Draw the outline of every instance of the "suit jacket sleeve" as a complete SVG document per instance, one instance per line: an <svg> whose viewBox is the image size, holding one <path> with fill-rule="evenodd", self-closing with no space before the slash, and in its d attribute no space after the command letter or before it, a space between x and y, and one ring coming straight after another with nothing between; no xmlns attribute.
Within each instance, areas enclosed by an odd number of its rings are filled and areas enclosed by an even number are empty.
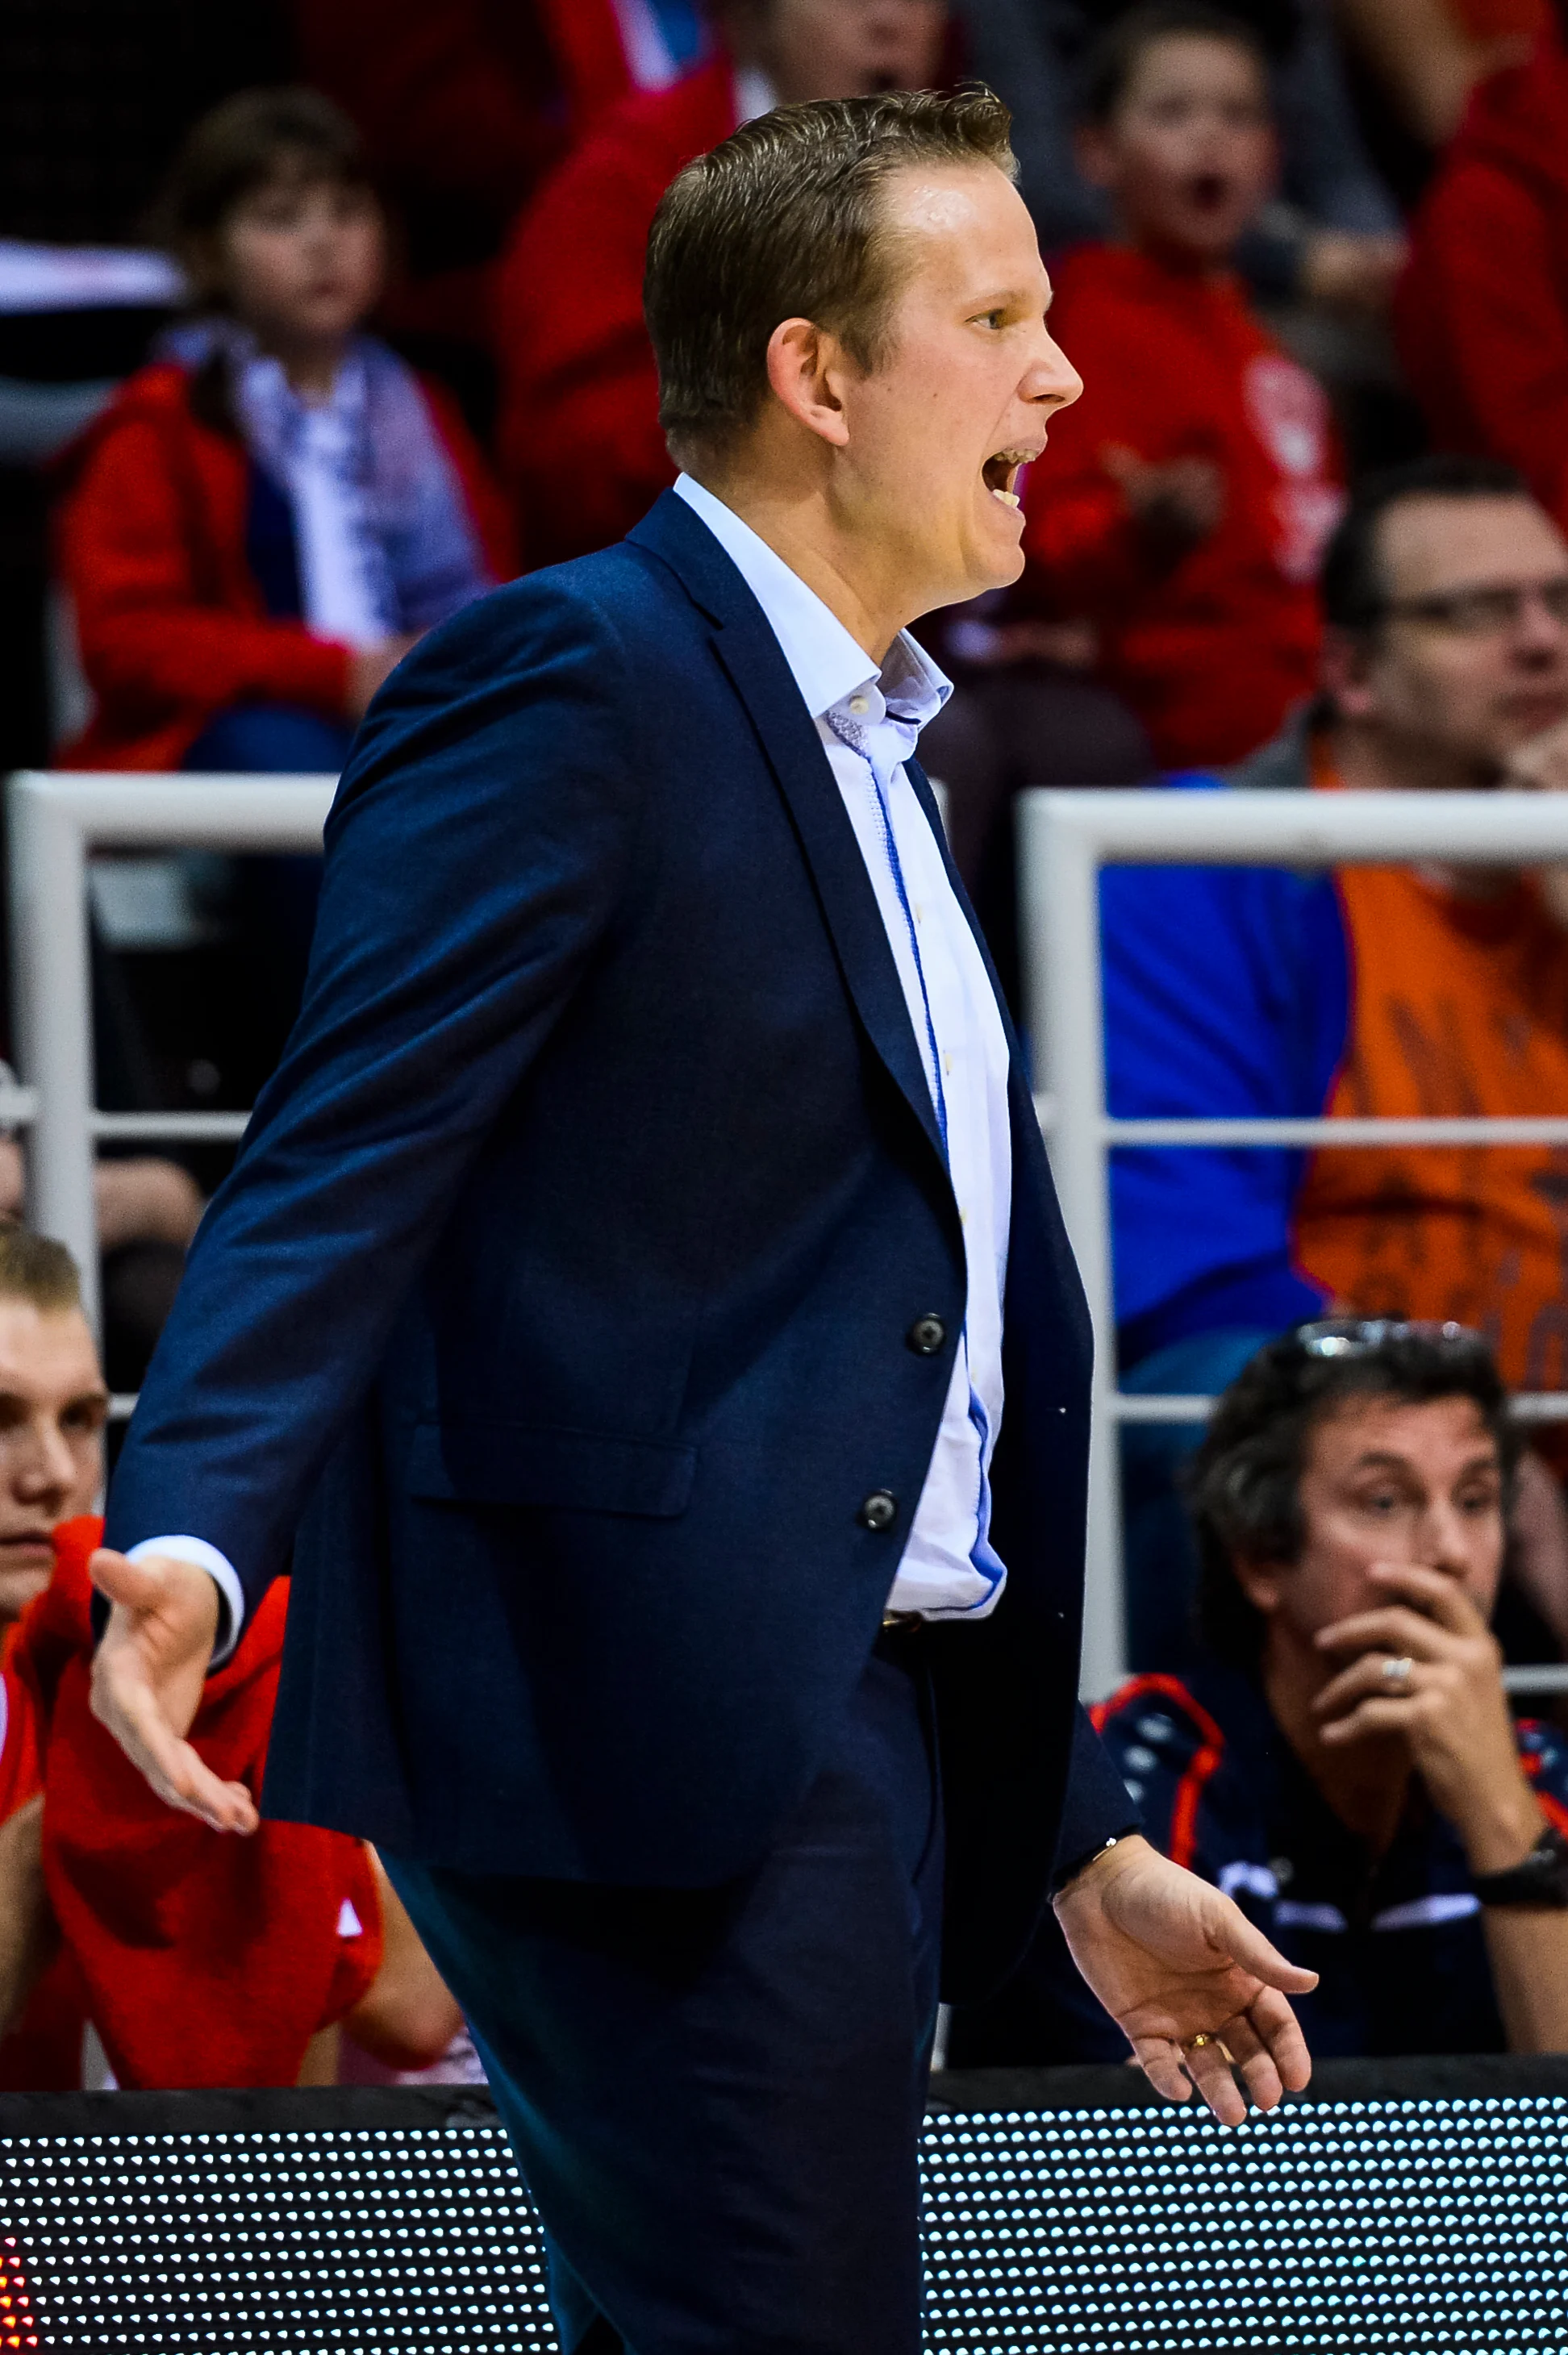
<svg viewBox="0 0 1568 2355"><path fill-rule="evenodd" d="M106 1542L123 1548L170 1529L204 1537L238 1570L250 1613L285 1561L293 1531L319 1469L373 1379L394 1322L491 1127L549 1034L616 910L632 862L639 805L627 747L626 661L608 616L559 577L519 583L471 608L421 644L379 696L349 761L328 825L322 900L303 1011L281 1067L263 1092L238 1165L208 1211L136 1412L112 1489Z"/></svg>
<svg viewBox="0 0 1568 2355"><path fill-rule="evenodd" d="M1061 1886L1109 1841L1142 1828L1142 1817L1115 1764L1082 1705L1076 1709L1068 1780L1052 1880L1053 1888Z"/></svg>

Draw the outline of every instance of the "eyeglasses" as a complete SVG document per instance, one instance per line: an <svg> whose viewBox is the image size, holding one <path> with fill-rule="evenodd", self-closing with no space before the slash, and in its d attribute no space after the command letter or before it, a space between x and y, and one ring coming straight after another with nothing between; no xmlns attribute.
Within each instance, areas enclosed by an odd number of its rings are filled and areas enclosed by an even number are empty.
<svg viewBox="0 0 1568 2355"><path fill-rule="evenodd" d="M1414 1337L1453 1350L1454 1354L1490 1358L1490 1347L1481 1332L1455 1321L1443 1322L1381 1317L1326 1319L1297 1326L1293 1337L1307 1355L1321 1359L1356 1358L1375 1352L1386 1341Z"/></svg>
<svg viewBox="0 0 1568 2355"><path fill-rule="evenodd" d="M1407 618L1445 629L1456 635L1476 638L1499 635L1518 627L1528 606L1536 602L1553 622L1568 627L1568 574L1541 582L1502 584L1462 588L1402 599L1390 599L1380 606L1374 618Z"/></svg>

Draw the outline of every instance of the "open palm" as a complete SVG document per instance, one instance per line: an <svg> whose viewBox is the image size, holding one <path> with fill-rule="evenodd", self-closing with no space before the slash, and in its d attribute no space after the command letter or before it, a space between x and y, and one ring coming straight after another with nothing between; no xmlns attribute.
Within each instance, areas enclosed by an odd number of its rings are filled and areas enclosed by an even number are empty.
<svg viewBox="0 0 1568 2355"><path fill-rule="evenodd" d="M1240 2124L1247 2111L1231 2065L1239 2070L1254 2104L1264 2110L1308 2083L1311 2059L1286 1996L1309 1992L1317 1975L1288 1963L1229 1898L1136 1838L1120 1842L1061 1892L1055 1908L1069 1946L1084 1980L1122 2029L1152 2084L1169 2099L1186 2099L1193 2083L1222 2123Z"/></svg>

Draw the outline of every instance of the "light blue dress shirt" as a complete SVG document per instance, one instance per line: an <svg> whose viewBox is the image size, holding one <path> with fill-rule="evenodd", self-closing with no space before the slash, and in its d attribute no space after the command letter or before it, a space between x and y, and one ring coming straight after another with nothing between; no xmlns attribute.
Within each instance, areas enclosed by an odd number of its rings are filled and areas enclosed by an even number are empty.
<svg viewBox="0 0 1568 2355"><path fill-rule="evenodd" d="M941 848L904 770L922 729L951 696L951 684L907 632L897 637L880 670L829 609L759 536L712 494L684 474L675 487L734 561L769 621L821 739L875 893L933 1098L966 1243L967 1311L938 1438L887 1607L933 1617L982 1616L996 1604L1006 1573L989 1541L989 1469L1003 1408L1002 1328L1012 1177L1008 1043L986 964L950 882Z"/></svg>
<svg viewBox="0 0 1568 2355"><path fill-rule="evenodd" d="M982 1617L995 1605L1007 1574L989 1540L989 1470L1003 1409L1002 1319L1012 1192L1008 1047L994 992L973 933L951 886L941 849L904 769L923 726L947 701L952 685L907 633L899 634L880 669L824 602L740 517L685 474L675 490L720 541L760 603L815 722L874 890L932 1096L965 1240L967 1308L936 1444L886 1607L935 1618ZM144 1540L131 1555L160 1553L198 1563L215 1578L228 1604L229 1626L217 1660L233 1648L244 1614L244 1594L231 1563L204 1539L187 1535Z"/></svg>

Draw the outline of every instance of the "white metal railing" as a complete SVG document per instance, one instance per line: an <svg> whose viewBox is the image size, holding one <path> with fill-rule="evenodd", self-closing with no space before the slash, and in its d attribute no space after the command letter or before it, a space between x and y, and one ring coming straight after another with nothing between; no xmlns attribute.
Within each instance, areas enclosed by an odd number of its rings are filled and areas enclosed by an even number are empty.
<svg viewBox="0 0 1568 2355"><path fill-rule="evenodd" d="M96 1328L100 1317L93 1184L94 1149L97 1141L238 1141L247 1124L246 1113L105 1113L95 1103L88 888L88 859L94 849L203 848L234 852L318 850L336 780L329 776L68 773L27 772L10 778L7 808L15 1044L22 1087L0 1092L0 1124L27 1130L28 1212L34 1225L69 1243L81 1269L85 1302Z"/></svg>
<svg viewBox="0 0 1568 2355"><path fill-rule="evenodd" d="M1108 1161L1112 1146L1344 1147L1373 1144L1568 1146L1568 1111L1563 1118L1111 1119L1106 1106L1098 875L1105 863L1274 865L1311 870L1353 864L1443 863L1527 867L1568 859L1568 797L1510 793L1415 794L1132 790L1029 791L1019 801L1020 894L1028 1015L1041 1089L1050 1091L1046 1130L1059 1197L1087 1293L1095 1335L1083 1689L1093 1698L1111 1690L1125 1673L1125 1632L1116 1433L1123 1423L1195 1422L1210 1410L1208 1398L1132 1396L1117 1391ZM1524 1395L1515 1401L1522 1419L1568 1420L1568 1392ZM1568 1668L1509 1670L1512 1690L1568 1690Z"/></svg>

